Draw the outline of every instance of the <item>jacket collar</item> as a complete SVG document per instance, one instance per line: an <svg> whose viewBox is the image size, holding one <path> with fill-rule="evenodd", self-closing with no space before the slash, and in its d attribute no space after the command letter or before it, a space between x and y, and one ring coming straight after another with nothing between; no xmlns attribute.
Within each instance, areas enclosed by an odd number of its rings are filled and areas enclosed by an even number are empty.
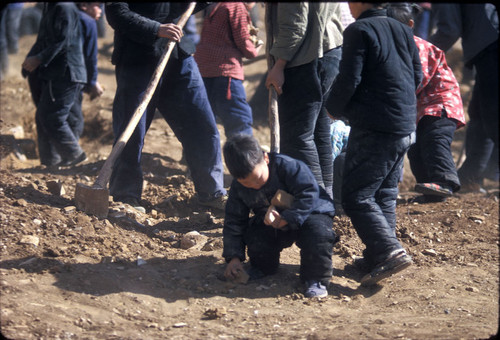
<svg viewBox="0 0 500 340"><path fill-rule="evenodd" d="M364 18L382 16L387 16L387 10L385 9L373 8L369 8L371 9L366 10L360 14L357 20L363 19Z"/></svg>

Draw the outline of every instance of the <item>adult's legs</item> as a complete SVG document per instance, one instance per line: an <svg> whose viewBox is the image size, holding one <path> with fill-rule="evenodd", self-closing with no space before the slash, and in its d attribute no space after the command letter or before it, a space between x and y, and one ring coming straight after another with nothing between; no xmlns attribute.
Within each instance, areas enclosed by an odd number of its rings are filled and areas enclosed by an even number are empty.
<svg viewBox="0 0 500 340"><path fill-rule="evenodd" d="M321 82L321 88L323 96L322 107L317 120L314 132L314 139L318 152L319 161L321 169L322 177L326 192L333 198L333 158L330 129L331 121L324 106L330 92L332 84L339 72L339 67L342 51L341 47L337 47L325 53L323 57L318 60L318 75Z"/></svg>
<svg viewBox="0 0 500 340"><path fill-rule="evenodd" d="M350 133L346 155L342 188L342 201L344 210L351 220L360 238L366 246L365 255L371 259L375 264L383 261L390 252L403 248L395 234L395 212L398 189L397 184L404 156L410 144L410 136L402 137L394 135L363 130L353 128Z"/></svg>
<svg viewBox="0 0 500 340"><path fill-rule="evenodd" d="M77 96L73 106L71 107L70 114L68 118L68 122L73 133L78 141L79 140L84 128L84 119L82 110L83 92L81 91Z"/></svg>
<svg viewBox="0 0 500 340"><path fill-rule="evenodd" d="M114 165L110 180L110 193L116 201L121 201L140 200L143 187L143 174L141 166L142 149L144 144L144 138L147 130L153 118L155 109L155 98L153 97L145 113L143 114L134 131ZM155 65L137 65L133 68L117 64L116 71L117 89L113 105L113 130L116 142L126 128L133 114L140 103L154 70Z"/></svg>
<svg viewBox="0 0 500 340"><path fill-rule="evenodd" d="M477 83L473 89L471 100L469 104L469 121L466 127L465 146L466 158L464 162L458 170L458 174L461 183L464 188L475 186L481 186L483 182L484 174L494 146L494 142L488 135L484 128L482 117L479 92L480 91Z"/></svg>
<svg viewBox="0 0 500 340"><path fill-rule="evenodd" d="M318 61L316 60L307 64L285 69L285 82L283 86L283 92L278 98L280 133L280 152L298 160L305 162L310 168L319 185L325 188L317 147L315 140L314 133L319 115L321 111L323 97L321 83L317 73ZM330 159L331 157L331 145L330 147Z"/></svg>
<svg viewBox="0 0 500 340"><path fill-rule="evenodd" d="M82 88L82 84L70 82L68 74L61 78L45 82L37 109L37 114L50 141L61 157L63 161L73 160L80 156L83 152L68 122L71 107L72 107L78 94Z"/></svg>
<svg viewBox="0 0 500 340"><path fill-rule="evenodd" d="M4 79L8 71L9 60L8 59L8 51L7 34L6 30L7 30L6 20L7 22L7 9L5 6L0 12L0 80Z"/></svg>
<svg viewBox="0 0 500 340"><path fill-rule="evenodd" d="M182 60L170 60L158 94L158 108L176 135L183 147L185 156L196 190L201 201L208 201L227 194L223 186L223 171L221 147L219 134L203 81L193 56Z"/></svg>

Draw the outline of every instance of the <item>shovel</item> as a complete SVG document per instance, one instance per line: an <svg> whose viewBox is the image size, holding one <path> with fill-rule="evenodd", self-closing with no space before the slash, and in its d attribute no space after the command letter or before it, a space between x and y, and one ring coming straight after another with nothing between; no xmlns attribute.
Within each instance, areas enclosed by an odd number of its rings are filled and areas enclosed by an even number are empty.
<svg viewBox="0 0 500 340"><path fill-rule="evenodd" d="M143 98L130 120L127 126L118 139L113 147L111 152L104 164L94 184L91 187L77 182L75 193L75 204L77 209L96 216L100 218L107 218L109 207L109 190L107 187L111 174L113 165L125 146L141 118L150 101L175 45L175 41L169 41L167 47L160 60L147 88ZM177 25L183 28L186 22L193 12L196 2L191 2L186 11L178 21Z"/></svg>

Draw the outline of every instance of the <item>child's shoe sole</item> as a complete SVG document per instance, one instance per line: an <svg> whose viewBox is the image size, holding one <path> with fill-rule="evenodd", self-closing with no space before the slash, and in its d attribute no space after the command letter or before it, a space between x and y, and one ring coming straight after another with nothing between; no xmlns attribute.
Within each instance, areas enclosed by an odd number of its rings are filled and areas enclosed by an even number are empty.
<svg viewBox="0 0 500 340"><path fill-rule="evenodd" d="M434 183L417 183L414 190L417 192L427 195L433 195L443 197L449 197L453 195L453 193L450 189L443 187L438 184Z"/></svg>

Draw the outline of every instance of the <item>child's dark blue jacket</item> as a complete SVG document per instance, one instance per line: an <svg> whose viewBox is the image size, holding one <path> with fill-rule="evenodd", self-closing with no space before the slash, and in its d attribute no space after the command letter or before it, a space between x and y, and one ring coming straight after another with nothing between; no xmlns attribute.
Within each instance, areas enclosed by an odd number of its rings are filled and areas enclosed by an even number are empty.
<svg viewBox="0 0 500 340"><path fill-rule="evenodd" d="M302 162L281 154L269 153L269 178L265 185L259 190L247 188L240 184L237 180L233 180L226 205L223 233L224 245L223 257L228 261L235 257L243 261L245 257L245 247L243 241L244 230L249 227L250 213L253 212L257 218L263 219L273 197L279 188L294 196L294 200L291 208L279 212L288 223L290 229L295 230L299 228L311 213L322 213L333 217L335 212L333 202L323 188L319 187L309 167Z"/></svg>
<svg viewBox="0 0 500 340"><path fill-rule="evenodd" d="M339 74L333 84L326 106L331 115L339 117L346 117L352 127L404 135L409 134L416 129L416 99L415 92L422 79L422 73L418 50L413 38L413 33L411 28L391 18L386 17L386 9L369 9L362 13L355 22L349 25L344 32L343 50Z"/></svg>

